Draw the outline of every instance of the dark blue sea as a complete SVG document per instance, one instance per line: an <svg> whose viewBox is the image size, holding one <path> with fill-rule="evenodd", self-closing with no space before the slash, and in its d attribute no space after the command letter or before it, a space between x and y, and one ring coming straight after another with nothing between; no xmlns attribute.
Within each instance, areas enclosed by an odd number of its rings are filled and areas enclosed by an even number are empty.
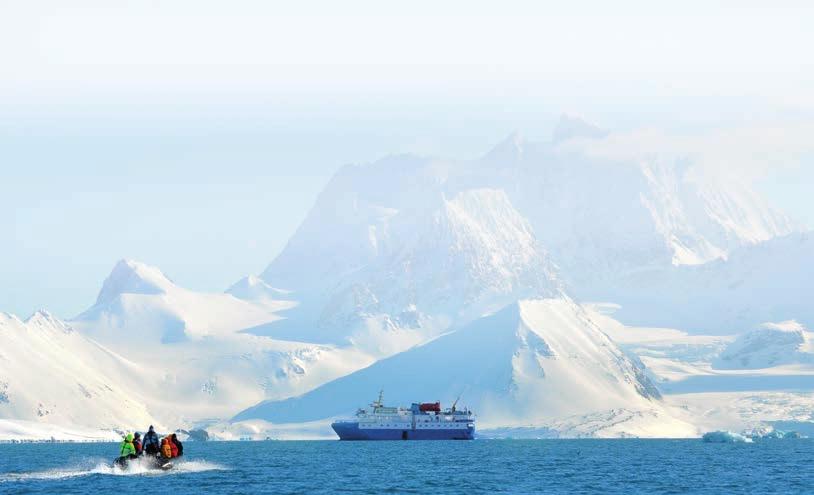
<svg viewBox="0 0 814 495"><path fill-rule="evenodd" d="M466 494L507 493L584 493L588 494L689 493L814 493L814 440L798 439L729 444L710 444L697 440L477 440L469 442L381 442L295 441L186 443L186 457L170 472L128 472L108 467L110 459L117 450L116 444L0 444L0 493L113 493L294 494L317 493L376 493Z"/></svg>

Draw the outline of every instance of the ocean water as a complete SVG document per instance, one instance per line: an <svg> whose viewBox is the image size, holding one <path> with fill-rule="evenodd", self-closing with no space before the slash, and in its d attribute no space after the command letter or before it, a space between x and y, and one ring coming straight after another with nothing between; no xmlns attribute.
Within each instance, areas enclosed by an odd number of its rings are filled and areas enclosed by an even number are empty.
<svg viewBox="0 0 814 495"><path fill-rule="evenodd" d="M217 494L264 493L287 494L322 493L408 493L437 494L526 493L584 493L588 494L689 493L814 493L814 439L779 440L729 444L710 444L695 440L478 440L467 442L380 442L294 441L185 443L186 457L169 472L121 471L108 466L118 447L114 444L0 444L0 493L196 493Z"/></svg>

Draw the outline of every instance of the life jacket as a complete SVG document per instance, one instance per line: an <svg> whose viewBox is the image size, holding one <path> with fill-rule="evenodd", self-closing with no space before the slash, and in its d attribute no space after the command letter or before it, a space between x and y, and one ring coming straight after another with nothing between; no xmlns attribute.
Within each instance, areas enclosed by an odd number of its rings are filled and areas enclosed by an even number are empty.
<svg viewBox="0 0 814 495"><path fill-rule="evenodd" d="M169 438L169 444L171 449L172 457L178 457L179 452L177 446L172 439L173 438Z"/></svg>
<svg viewBox="0 0 814 495"><path fill-rule="evenodd" d="M135 455L136 451L133 445L132 441L132 437L127 436L129 438L125 438L121 445L120 450L120 457L127 457L131 455Z"/></svg>
<svg viewBox="0 0 814 495"><path fill-rule="evenodd" d="M134 447L136 452L136 455L141 455L142 453L143 447L141 441L137 439L134 439L133 444Z"/></svg>
<svg viewBox="0 0 814 495"><path fill-rule="evenodd" d="M164 438L161 442L161 453L163 457L168 459L173 457L172 456L172 449L168 438Z"/></svg>

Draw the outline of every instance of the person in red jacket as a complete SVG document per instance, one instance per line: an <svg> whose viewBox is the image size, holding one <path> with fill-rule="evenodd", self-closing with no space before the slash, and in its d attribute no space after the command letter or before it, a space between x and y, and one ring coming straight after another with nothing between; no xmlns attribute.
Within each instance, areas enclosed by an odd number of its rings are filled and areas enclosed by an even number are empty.
<svg viewBox="0 0 814 495"><path fill-rule="evenodd" d="M171 457L174 458L178 457L178 448L174 441L173 440L172 436L168 436L167 438L171 451Z"/></svg>
<svg viewBox="0 0 814 495"><path fill-rule="evenodd" d="M136 456L141 456L143 452L142 442L141 437L139 431L134 434L133 444L136 451Z"/></svg>
<svg viewBox="0 0 814 495"><path fill-rule="evenodd" d="M172 443L177 447L177 455L178 457L183 456L183 443L178 439L176 434L174 432L171 436Z"/></svg>

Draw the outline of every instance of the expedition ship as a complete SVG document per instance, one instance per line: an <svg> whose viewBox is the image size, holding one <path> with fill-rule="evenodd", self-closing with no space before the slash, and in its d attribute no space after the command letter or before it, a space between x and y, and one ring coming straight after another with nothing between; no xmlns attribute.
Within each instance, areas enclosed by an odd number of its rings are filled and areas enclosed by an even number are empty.
<svg viewBox="0 0 814 495"><path fill-rule="evenodd" d="M354 419L340 420L333 422L331 426L341 440L473 440L475 431L474 416L468 409L460 410L456 409L457 399L449 409L442 410L440 402L430 403L413 403L409 409L383 406L382 393L380 392L378 400L370 404L370 409L359 408Z"/></svg>

